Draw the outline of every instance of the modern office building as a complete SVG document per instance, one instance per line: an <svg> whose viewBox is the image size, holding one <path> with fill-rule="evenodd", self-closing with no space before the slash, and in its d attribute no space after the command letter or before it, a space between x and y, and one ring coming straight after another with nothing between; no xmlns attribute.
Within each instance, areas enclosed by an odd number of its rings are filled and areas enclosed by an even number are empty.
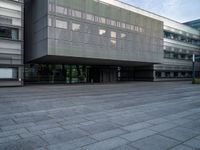
<svg viewBox="0 0 200 150"><path fill-rule="evenodd" d="M194 28L195 28L200 31L200 19L196 20L195 20L184 23L185 24Z"/></svg>
<svg viewBox="0 0 200 150"><path fill-rule="evenodd" d="M116 0L25 0L25 83L80 83L103 82L129 81L140 80L156 81L175 80L183 80L190 79L192 75L192 68L191 59L193 53L200 54L200 31L186 25L130 5L124 3ZM198 75L200 71L199 63L197 63L196 69Z"/></svg>
<svg viewBox="0 0 200 150"><path fill-rule="evenodd" d="M109 82L118 81L141 80L161 81L162 80L183 80L191 78L192 73L191 58L193 53L200 54L200 32L193 28L161 16L152 13L115 0L42 0L28 0L26 7L26 34L26 39L28 39L26 43L26 60L29 65L27 65L26 73L27 81L43 82L63 82L67 83L82 82Z"/></svg>
<svg viewBox="0 0 200 150"><path fill-rule="evenodd" d="M0 0L0 86L18 86L23 85L23 70L24 59L23 55L24 51L23 44L23 26L24 16L23 18L24 7L23 0Z"/></svg>

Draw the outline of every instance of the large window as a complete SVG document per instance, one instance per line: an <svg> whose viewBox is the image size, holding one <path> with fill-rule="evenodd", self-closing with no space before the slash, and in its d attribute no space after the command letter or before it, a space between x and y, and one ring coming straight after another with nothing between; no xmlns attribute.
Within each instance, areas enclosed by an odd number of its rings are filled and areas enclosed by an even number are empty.
<svg viewBox="0 0 200 150"><path fill-rule="evenodd" d="M116 47L117 42L116 37L117 39L117 33L113 31L110 32L111 40L110 38L111 45L112 47Z"/></svg>
<svg viewBox="0 0 200 150"><path fill-rule="evenodd" d="M117 37L117 33L113 31L111 31L111 38L116 38Z"/></svg>
<svg viewBox="0 0 200 150"><path fill-rule="evenodd" d="M105 35L106 34L106 30L104 29L99 29L99 35Z"/></svg>
<svg viewBox="0 0 200 150"><path fill-rule="evenodd" d="M93 21L94 21L94 16L91 14L86 14L86 20Z"/></svg>
<svg viewBox="0 0 200 150"><path fill-rule="evenodd" d="M68 28L68 24L67 21L60 20L56 19L56 27L58 28L67 29Z"/></svg>
<svg viewBox="0 0 200 150"><path fill-rule="evenodd" d="M56 11L57 13L67 15L68 13L67 12L67 8L65 8L61 6L56 6Z"/></svg>
<svg viewBox="0 0 200 150"><path fill-rule="evenodd" d="M17 68L0 68L0 79L17 79L18 75L18 73Z"/></svg>
<svg viewBox="0 0 200 150"><path fill-rule="evenodd" d="M125 33L121 33L121 38L126 38L126 34Z"/></svg>
<svg viewBox="0 0 200 150"><path fill-rule="evenodd" d="M76 10L72 10L72 16L74 17L81 18L81 14L83 14L81 12Z"/></svg>
<svg viewBox="0 0 200 150"><path fill-rule="evenodd" d="M80 29L80 24L74 23L72 23L72 30L75 31L79 31Z"/></svg>
<svg viewBox="0 0 200 150"><path fill-rule="evenodd" d="M18 40L18 29L11 28L7 27L0 27L0 38L10 39L14 40Z"/></svg>

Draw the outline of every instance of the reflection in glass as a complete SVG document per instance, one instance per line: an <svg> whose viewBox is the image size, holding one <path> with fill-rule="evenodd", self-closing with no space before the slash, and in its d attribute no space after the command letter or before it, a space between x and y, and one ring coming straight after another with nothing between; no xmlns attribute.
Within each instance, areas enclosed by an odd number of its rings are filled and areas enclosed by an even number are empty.
<svg viewBox="0 0 200 150"><path fill-rule="evenodd" d="M80 24L74 23L72 23L72 29L73 31L77 31L80 30Z"/></svg>
<svg viewBox="0 0 200 150"><path fill-rule="evenodd" d="M0 38L4 38L8 39L17 40L18 38L18 29L15 29L7 27L0 27Z"/></svg>
<svg viewBox="0 0 200 150"><path fill-rule="evenodd" d="M106 32L106 30L102 29L99 30L99 35L104 35Z"/></svg>

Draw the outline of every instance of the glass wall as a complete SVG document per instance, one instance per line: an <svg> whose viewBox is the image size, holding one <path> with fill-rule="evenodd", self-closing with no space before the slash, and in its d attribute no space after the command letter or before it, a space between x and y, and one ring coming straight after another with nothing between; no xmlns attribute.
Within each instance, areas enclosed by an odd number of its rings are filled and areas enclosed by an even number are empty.
<svg viewBox="0 0 200 150"><path fill-rule="evenodd" d="M51 64L30 64L25 67L25 81L28 83L38 83L36 82L43 83L83 83L87 83L88 81L89 75L88 77L89 72L89 68L88 66L78 65Z"/></svg>
<svg viewBox="0 0 200 150"><path fill-rule="evenodd" d="M198 39L196 39L182 35L175 33L173 33L169 31L164 31L164 38L166 38L179 41L182 42L196 45L200 46L200 40Z"/></svg>
<svg viewBox="0 0 200 150"><path fill-rule="evenodd" d="M173 59L179 60L183 60L192 61L192 54L181 53L168 51L164 51L164 58Z"/></svg>
<svg viewBox="0 0 200 150"><path fill-rule="evenodd" d="M156 78L159 79L167 79L171 78L174 79L172 78L176 79L181 78L179 79L184 78L192 78L192 72L190 71L171 71L173 70L167 71L168 70L164 71L165 70L161 71L156 71Z"/></svg>

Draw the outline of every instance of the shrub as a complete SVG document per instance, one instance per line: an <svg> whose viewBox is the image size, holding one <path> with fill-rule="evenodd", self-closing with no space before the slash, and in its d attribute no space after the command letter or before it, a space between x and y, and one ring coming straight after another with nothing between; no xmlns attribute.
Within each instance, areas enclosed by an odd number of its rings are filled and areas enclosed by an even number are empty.
<svg viewBox="0 0 200 150"><path fill-rule="evenodd" d="M195 79L195 84L200 84L200 77L199 79Z"/></svg>

